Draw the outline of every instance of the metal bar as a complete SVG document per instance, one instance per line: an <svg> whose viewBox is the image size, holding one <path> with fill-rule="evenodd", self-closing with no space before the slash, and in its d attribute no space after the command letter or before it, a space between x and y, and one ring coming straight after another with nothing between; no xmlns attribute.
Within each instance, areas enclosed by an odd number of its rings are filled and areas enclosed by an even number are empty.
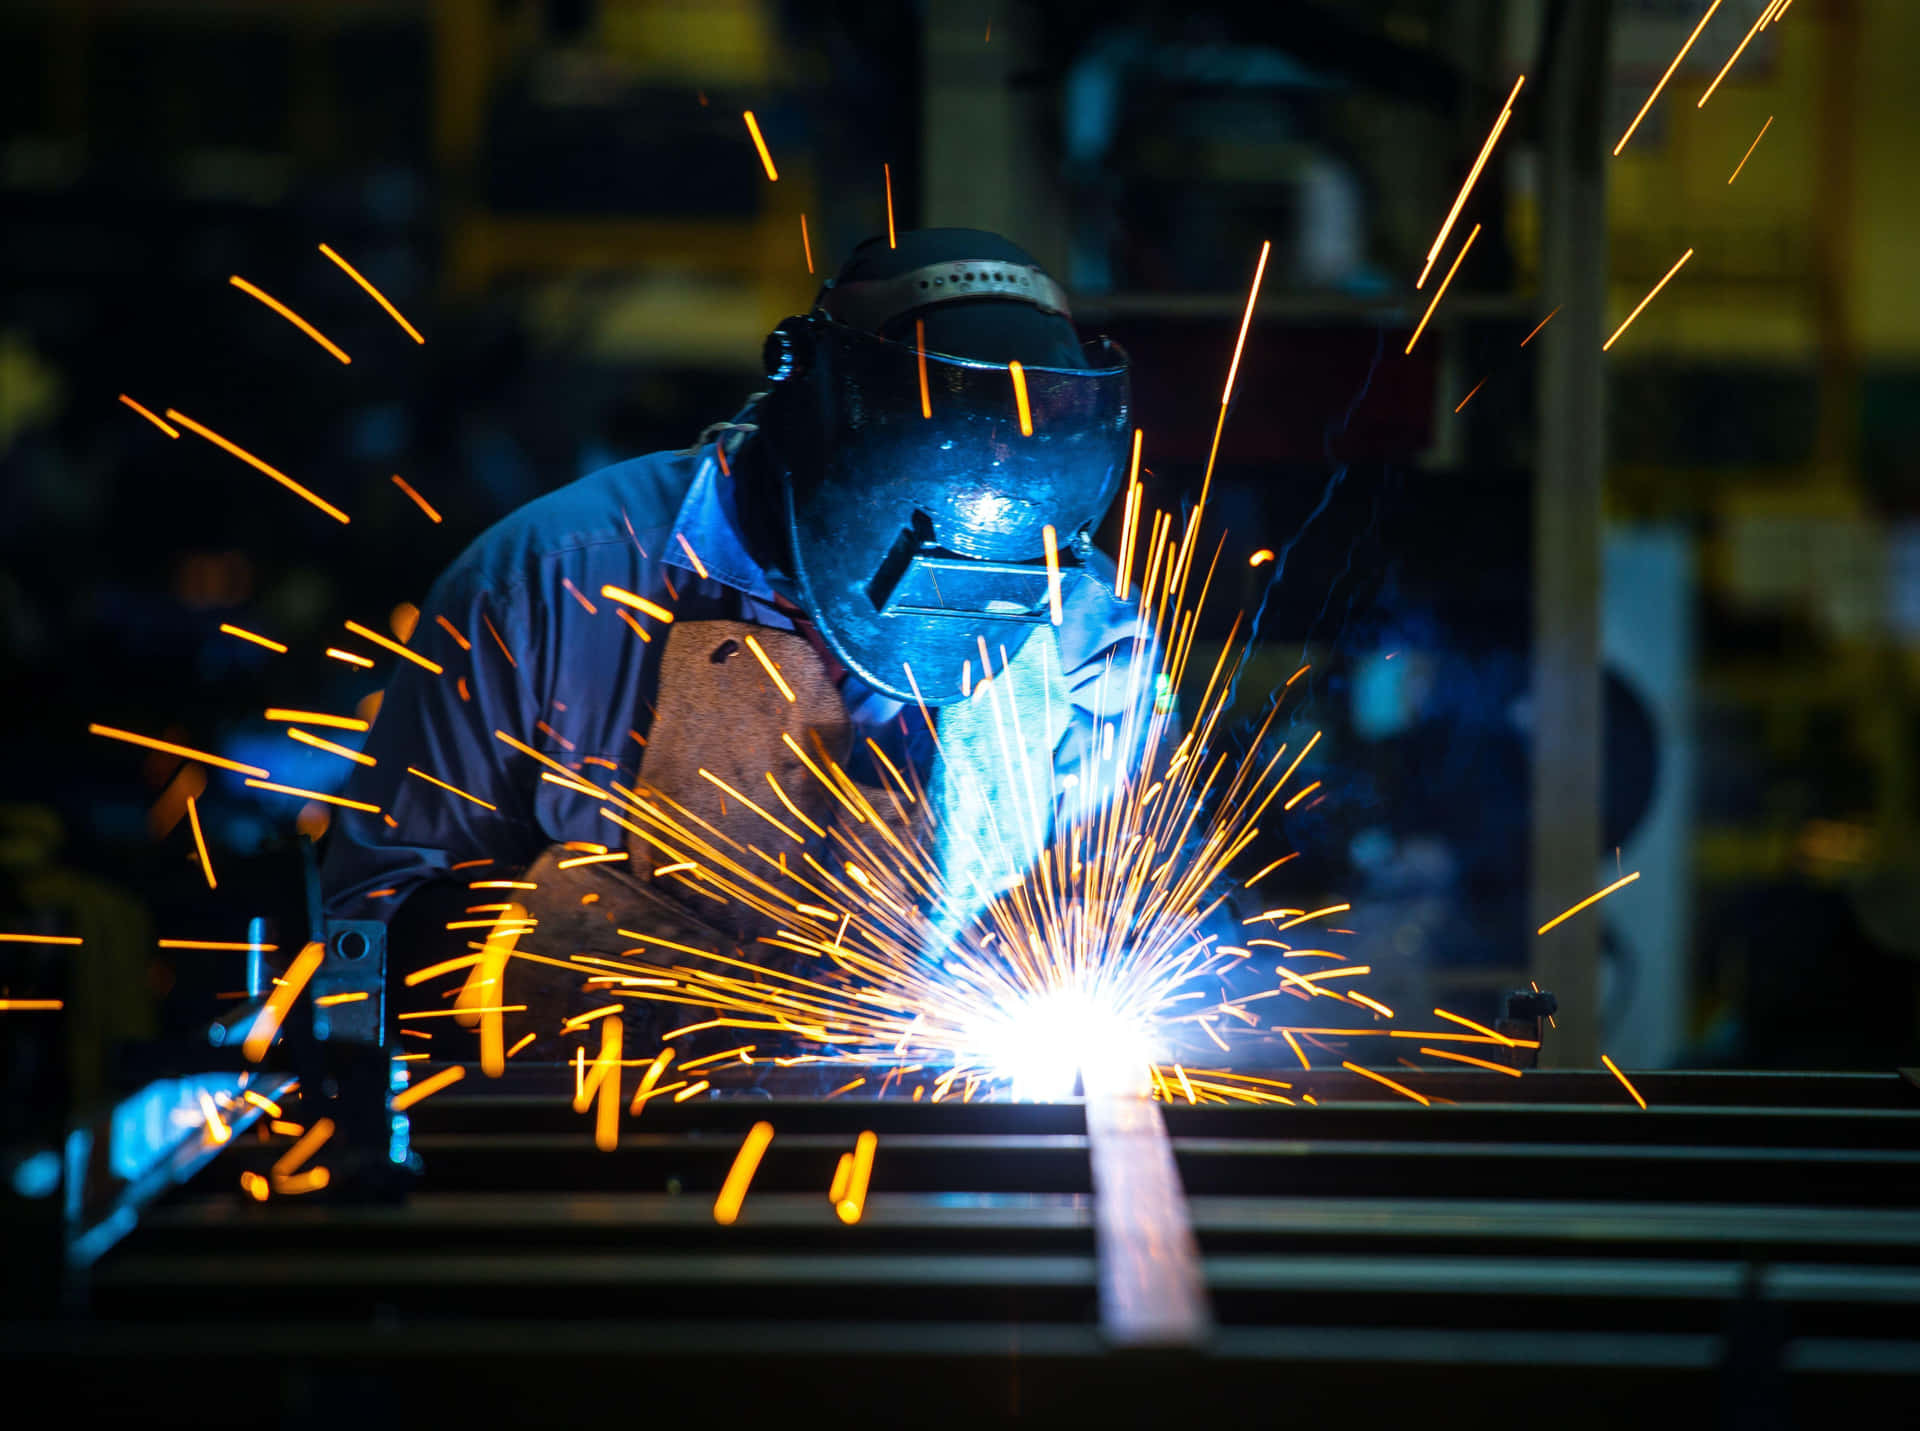
<svg viewBox="0 0 1920 1431"><path fill-rule="evenodd" d="M1544 291L1564 308L1541 355L1540 423L1533 523L1532 906L1536 928L1591 891L1599 857L1599 634L1601 495L1604 472L1604 375L1601 347L1606 291L1605 119L1610 29L1608 0L1569 0L1559 8L1543 83L1543 195L1542 278ZM1594 1067L1598 1061L1598 922L1584 915L1533 942L1533 979L1561 999L1559 1029L1540 1052L1543 1066Z"/></svg>
<svg viewBox="0 0 1920 1431"><path fill-rule="evenodd" d="M1087 1143L1092 1170L1101 1324L1105 1336L1119 1347L1197 1347L1210 1335L1211 1319L1197 1248L1177 1167L1158 1105L1139 1096L1089 1087L1086 1101Z"/></svg>

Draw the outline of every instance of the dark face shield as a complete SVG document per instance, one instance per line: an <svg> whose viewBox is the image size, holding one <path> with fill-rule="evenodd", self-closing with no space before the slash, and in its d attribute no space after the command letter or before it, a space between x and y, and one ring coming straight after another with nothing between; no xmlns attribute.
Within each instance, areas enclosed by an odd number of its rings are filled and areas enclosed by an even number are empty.
<svg viewBox="0 0 1920 1431"><path fill-rule="evenodd" d="M962 699L962 663L978 659L978 639L1013 650L1050 612L1044 529L1054 527L1063 588L1083 579L1075 540L1105 512L1124 476L1131 416L1125 352L1105 340L1085 347L1085 369L1010 368L934 355L817 316L784 324L769 344L770 368L777 379L766 428L784 472L785 522L801 597L836 656L866 683L899 699L945 704Z"/></svg>

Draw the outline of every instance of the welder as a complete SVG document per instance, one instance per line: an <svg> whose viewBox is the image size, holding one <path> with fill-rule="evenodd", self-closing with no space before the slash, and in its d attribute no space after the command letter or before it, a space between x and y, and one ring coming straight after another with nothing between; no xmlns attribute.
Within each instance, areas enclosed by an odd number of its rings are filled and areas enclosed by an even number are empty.
<svg viewBox="0 0 1920 1431"><path fill-rule="evenodd" d="M625 460L529 503L482 534L433 586L411 646L445 670L399 665L346 795L381 813L342 812L327 837L322 876L331 913L389 920L397 971L459 951L488 913L514 901L542 922L534 946L561 955L633 945L620 926L711 949L723 938L753 953L754 918L699 888L698 873L611 823L555 770L662 796L743 846L769 843L767 824L709 776L773 805L769 774L812 826L830 829L838 808L800 754L830 756L861 786L882 787L888 762L934 806L928 827L951 896L926 913L930 955L1033 862L1062 811L1021 821L1008 783L1032 778L1085 808L1115 761L1116 727L1154 692L1137 656L1138 610L1114 597L1113 567L1090 537L1126 477L1131 435L1127 357L1107 340L1081 343L1063 289L1020 247L993 233L948 227L862 243L805 314L783 321L765 343L766 390L687 449ZM581 980L514 960L505 997L528 1005L545 1049L556 1025L555 980L575 991ZM1018 716L1027 771L1008 759L988 695L988 674ZM574 861L625 845L626 861Z"/></svg>

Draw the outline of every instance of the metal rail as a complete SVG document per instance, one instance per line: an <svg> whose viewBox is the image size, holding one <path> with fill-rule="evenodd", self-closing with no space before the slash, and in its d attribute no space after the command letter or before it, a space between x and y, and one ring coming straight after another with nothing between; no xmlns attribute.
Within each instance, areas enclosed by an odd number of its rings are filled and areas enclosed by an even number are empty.
<svg viewBox="0 0 1920 1431"><path fill-rule="evenodd" d="M1178 1170L1158 1105L1125 1093L1089 1087L1085 1108L1099 1267L1100 1317L1103 1332L1118 1347L1197 1348L1205 1339L1212 1325L1198 1251Z"/></svg>
<svg viewBox="0 0 1920 1431"><path fill-rule="evenodd" d="M1420 1087L1455 1104L1416 1108L1349 1074L1312 1074L1317 1109L1102 1104L999 1105L822 1100L782 1074L757 1093L647 1108L606 1154L568 1105L570 1070L515 1069L499 1094L477 1076L411 1110L426 1177L404 1204L241 1197L238 1167L277 1149L248 1141L148 1213L92 1270L90 1317L10 1325L0 1343L7 1371L58 1377L75 1410L154 1412L147 1369L222 1388L192 1404L194 1425L262 1424L300 1409L311 1421L481 1414L543 1422L590 1413L618 1388L642 1387L655 1414L774 1414L816 1404L871 1423L968 1424L1015 1415L1131 1420L1191 1414L1195 1385L1238 1404L1377 1421L1509 1397L1549 1398L1560 1426L1609 1425L1651 1395L1669 1416L1745 1427L1758 1397L1802 1420L1867 1413L1920 1383L1920 1090L1897 1078L1649 1075L1638 1080L1653 1108L1625 1107L1609 1074L1437 1075ZM880 1135L870 1191L858 1224L842 1223L825 1195L838 1158L866 1128ZM736 1223L716 1224L712 1201L751 1122L777 1128Z"/></svg>

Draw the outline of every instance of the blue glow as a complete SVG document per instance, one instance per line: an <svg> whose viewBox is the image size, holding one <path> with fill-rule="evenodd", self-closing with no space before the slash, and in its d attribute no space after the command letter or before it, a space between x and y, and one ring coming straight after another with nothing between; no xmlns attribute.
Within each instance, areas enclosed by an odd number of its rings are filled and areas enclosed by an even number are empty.
<svg viewBox="0 0 1920 1431"><path fill-rule="evenodd" d="M12 1177L12 1185L17 1195L25 1199L38 1200L52 1195L59 1186L61 1164L58 1154L51 1150L44 1149L31 1154L16 1165Z"/></svg>
<svg viewBox="0 0 1920 1431"><path fill-rule="evenodd" d="M254 729L232 736L222 743L219 753L230 759L269 770L273 782L333 794L344 784L353 767L340 757L291 740L284 735L285 727L275 726L264 730ZM329 728L316 734L353 749L364 741L364 736ZM262 792L257 797L277 811L285 807L288 797Z"/></svg>

